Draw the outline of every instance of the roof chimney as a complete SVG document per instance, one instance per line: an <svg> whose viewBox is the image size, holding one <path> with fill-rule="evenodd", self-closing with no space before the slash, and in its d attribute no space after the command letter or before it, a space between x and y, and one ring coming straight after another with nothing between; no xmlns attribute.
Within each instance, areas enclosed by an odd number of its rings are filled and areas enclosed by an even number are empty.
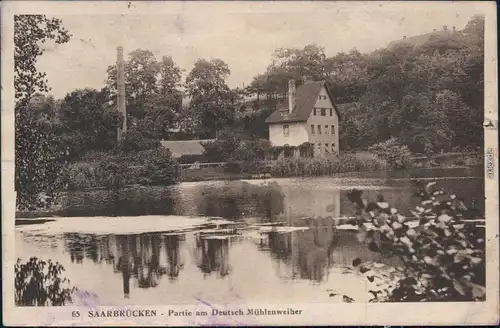
<svg viewBox="0 0 500 328"><path fill-rule="evenodd" d="M456 26L453 26L453 32L456 32Z"/></svg>
<svg viewBox="0 0 500 328"><path fill-rule="evenodd" d="M117 80L118 102L117 100L118 107L118 111L122 114L124 118L123 122L122 127L118 127L117 136L118 141L122 139L123 134L127 129L127 119L126 106L125 83L125 68L123 52L123 47L119 46L117 49Z"/></svg>
<svg viewBox="0 0 500 328"><path fill-rule="evenodd" d="M433 32L436 32L436 29L433 29Z"/></svg>
<svg viewBox="0 0 500 328"><path fill-rule="evenodd" d="M294 79L290 79L288 85L288 91L289 109L289 114L291 114L295 106L296 96L296 92L295 81Z"/></svg>
<svg viewBox="0 0 500 328"><path fill-rule="evenodd" d="M406 39L407 38L406 34L404 37L403 35L403 39Z"/></svg>
<svg viewBox="0 0 500 328"><path fill-rule="evenodd" d="M447 31L448 30L448 26L444 25L446 26L443 26L443 30Z"/></svg>

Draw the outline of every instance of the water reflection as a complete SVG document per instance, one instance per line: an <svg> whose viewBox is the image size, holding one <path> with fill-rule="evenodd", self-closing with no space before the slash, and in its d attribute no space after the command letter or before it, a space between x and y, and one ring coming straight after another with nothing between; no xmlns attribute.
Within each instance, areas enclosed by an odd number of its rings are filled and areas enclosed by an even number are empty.
<svg viewBox="0 0 500 328"><path fill-rule="evenodd" d="M264 234L260 244L260 250L269 251L272 257L277 260L276 265L277 274L282 278L287 279L303 279L310 280L314 282L323 282L328 275L329 269L333 266L334 262L332 256L335 249L338 244L338 239L334 227L333 220L325 219L316 219L308 222L309 230L284 233L276 232L271 232Z"/></svg>
<svg viewBox="0 0 500 328"><path fill-rule="evenodd" d="M197 235L195 238L195 244L194 257L196 265L205 276L215 273L218 277L223 278L229 275L231 271L231 268L229 264L229 253L230 243L229 238L221 236L220 237L216 236L207 238Z"/></svg>
<svg viewBox="0 0 500 328"><path fill-rule="evenodd" d="M194 199L198 215L217 216L235 220L247 217L256 217L265 222L274 220L279 215L283 213L285 196L281 187L276 183L272 183L265 185L256 185L245 182L236 181L225 182L220 185L208 185L200 186Z"/></svg>
<svg viewBox="0 0 500 328"><path fill-rule="evenodd" d="M283 219L291 225L310 228L302 231L286 232L273 231L260 234L255 231L249 231L239 238L229 238L220 234L204 235L200 232L169 234L156 233L123 235L97 235L73 233L52 236L48 239L26 233L20 238L16 238L18 257L26 258L30 256L53 257L65 265L70 279L75 285L95 290L108 289L105 294L110 294L110 302L117 298L156 299L168 295L178 299L191 297L182 293L193 295L204 289L209 293L222 291L232 284L250 286L249 294L263 286L286 286L277 288L294 288L289 284L279 284L279 280L306 280L318 284L326 282L331 275L333 267L343 267L359 256L363 261L381 260L356 241L355 236L345 231L335 231L332 219L316 217L335 217L353 214L353 208L344 195L352 186L359 186L362 182L354 181L347 187L341 188L329 179L297 179L283 181L271 187L240 182L231 182L176 186L174 190L164 191L160 188L134 192L129 195L123 195L127 208L114 213L106 198L103 207L98 194L88 195L79 199L74 198L73 214L94 216L120 213L130 215L164 214L221 216L235 221L244 220L255 217L260 221ZM408 181L383 182L383 187L363 188L364 195L374 199L380 192L388 202L401 210L414 206L416 202ZM478 197L484 194L484 180L452 180L440 182L446 190L457 190L457 197L463 197L467 201L474 195ZM258 269L258 279L252 280L254 269ZM53 249L43 248L44 244L53 245ZM306 216L313 219L304 220Z"/></svg>
<svg viewBox="0 0 500 328"><path fill-rule="evenodd" d="M103 262L112 266L115 273L121 274L123 281L123 293L126 298L130 296L130 284L132 278L138 288L152 288L158 285L161 278L166 275L171 280L175 280L179 275L184 265L180 252L180 244L185 240L184 235L167 235L153 234L131 235L114 235L100 236L72 233L64 235L65 249L69 253L71 262L82 264L85 258L96 264Z"/></svg>

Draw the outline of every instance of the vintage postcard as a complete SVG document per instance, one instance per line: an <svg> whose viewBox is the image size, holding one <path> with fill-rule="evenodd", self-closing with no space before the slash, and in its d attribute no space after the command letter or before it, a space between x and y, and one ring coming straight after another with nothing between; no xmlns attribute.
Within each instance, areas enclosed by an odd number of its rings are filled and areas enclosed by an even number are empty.
<svg viewBox="0 0 500 328"><path fill-rule="evenodd" d="M3 324L10 326L109 326L412 325L499 324L499 274L497 22L495 2L470 2L200 1L5 1L1 3L2 59L2 206Z"/></svg>

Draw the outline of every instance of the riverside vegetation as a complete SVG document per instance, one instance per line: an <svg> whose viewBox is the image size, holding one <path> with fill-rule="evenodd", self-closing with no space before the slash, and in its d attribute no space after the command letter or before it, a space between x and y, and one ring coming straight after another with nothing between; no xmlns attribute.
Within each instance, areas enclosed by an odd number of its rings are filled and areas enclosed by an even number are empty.
<svg viewBox="0 0 500 328"><path fill-rule="evenodd" d="M437 301L484 301L486 296L485 281L485 243L484 228L478 227L475 221L485 219L479 211L469 208L453 194L448 194L433 182L421 187L416 193L422 202L411 212L418 220L418 227L410 226L407 218L381 199L376 202L370 202L363 198L361 190L353 190L347 197L356 205L357 210L354 224L359 227L358 240L366 244L369 249L382 254L387 257L396 257L400 259L403 267L385 269L372 263L363 263L357 258L352 265L362 272L374 288L369 291L372 295L371 302L389 301L404 302ZM372 226L367 228L366 223Z"/></svg>

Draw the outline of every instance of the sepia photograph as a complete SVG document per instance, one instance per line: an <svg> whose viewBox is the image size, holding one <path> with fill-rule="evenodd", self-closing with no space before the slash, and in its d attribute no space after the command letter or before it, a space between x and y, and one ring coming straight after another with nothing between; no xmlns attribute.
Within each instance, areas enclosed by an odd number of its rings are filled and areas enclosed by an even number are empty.
<svg viewBox="0 0 500 328"><path fill-rule="evenodd" d="M487 222L498 228L496 57L485 56L488 18L496 25L496 16L484 14L490 7L472 3L340 2L179 2L144 4L136 1L112 4L120 10L78 10L78 2L38 12L34 4L29 12L10 14L12 37L9 55L13 66L1 73L11 75L11 103L2 103L3 126L10 124L10 135L2 131L2 148L9 141L13 157L8 161L2 151L2 166L12 164L12 201L5 202L6 188L2 192L2 204L12 204L13 218L4 217L4 235L8 233L8 262L3 263L14 296L5 300L18 310L58 308L47 325L62 321L57 316L66 308L65 320L135 319L151 317L163 324L182 318L180 325L259 325L263 317L287 322L331 323L334 318L316 322L302 304L334 307L341 304L472 303L498 302L498 277L487 280L487 270L498 271L498 262L487 261ZM494 79L486 79L485 58L494 58ZM489 102L485 85L494 93ZM496 44L496 29L489 34Z"/></svg>

